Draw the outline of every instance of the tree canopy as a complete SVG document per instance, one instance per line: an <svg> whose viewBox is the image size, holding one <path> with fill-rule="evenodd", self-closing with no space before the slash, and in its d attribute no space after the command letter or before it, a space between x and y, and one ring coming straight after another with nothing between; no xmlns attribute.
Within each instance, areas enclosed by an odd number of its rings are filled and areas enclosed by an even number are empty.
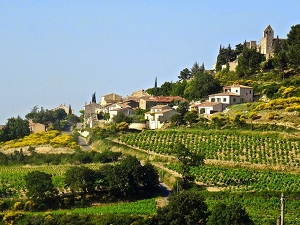
<svg viewBox="0 0 300 225"><path fill-rule="evenodd" d="M240 203L234 202L227 205L223 203L218 203L213 209L210 216L209 216L207 225L254 225L253 221L249 218L249 216L245 210L241 205Z"/></svg>
<svg viewBox="0 0 300 225"><path fill-rule="evenodd" d="M13 118L9 118L6 124L2 130L0 134L0 141L7 141L21 138L30 134L29 123L27 120L23 120L19 115L17 118L11 117Z"/></svg>
<svg viewBox="0 0 300 225"><path fill-rule="evenodd" d="M206 219L208 214L207 213L207 206L205 202L203 197L197 193L189 191L184 191L172 195L168 197L169 202L168 205L158 210L156 218L155 218L158 225L183 224L205 224Z"/></svg>
<svg viewBox="0 0 300 225"><path fill-rule="evenodd" d="M37 208L42 208L50 204L54 204L54 198L57 194L58 192L56 188L54 186L52 182L52 175L39 171L33 171L31 172L30 172L24 177L27 191L26 195L30 198L37 204Z"/></svg>

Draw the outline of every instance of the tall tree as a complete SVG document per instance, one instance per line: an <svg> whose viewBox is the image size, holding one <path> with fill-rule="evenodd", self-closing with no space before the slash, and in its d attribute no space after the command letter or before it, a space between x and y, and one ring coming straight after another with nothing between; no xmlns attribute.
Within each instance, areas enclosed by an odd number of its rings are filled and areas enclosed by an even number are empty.
<svg viewBox="0 0 300 225"><path fill-rule="evenodd" d="M195 62L192 67L191 70L191 77L192 77L197 73L200 71L200 67L198 62Z"/></svg>
<svg viewBox="0 0 300 225"><path fill-rule="evenodd" d="M154 88L157 88L157 77L155 77L155 81Z"/></svg>
<svg viewBox="0 0 300 225"><path fill-rule="evenodd" d="M289 67L293 69L299 70L300 68L300 24L298 24L293 26L292 26L290 31L287 36L287 40L289 51L288 49L288 53Z"/></svg>
<svg viewBox="0 0 300 225"><path fill-rule="evenodd" d="M191 77L191 71L187 68L183 69L181 72L180 70L180 75L178 77L180 81L183 80L189 80Z"/></svg>
<svg viewBox="0 0 300 225"><path fill-rule="evenodd" d="M96 93L93 93L92 98L92 103L96 103Z"/></svg>
<svg viewBox="0 0 300 225"><path fill-rule="evenodd" d="M178 160L179 160L181 168L181 173L183 181L182 188L187 190L189 182L193 180L193 176L190 174L190 170L191 166L196 166L203 165L204 163L204 158L203 156L190 151L191 150L186 147L181 143L176 143L174 147L174 151Z"/></svg>

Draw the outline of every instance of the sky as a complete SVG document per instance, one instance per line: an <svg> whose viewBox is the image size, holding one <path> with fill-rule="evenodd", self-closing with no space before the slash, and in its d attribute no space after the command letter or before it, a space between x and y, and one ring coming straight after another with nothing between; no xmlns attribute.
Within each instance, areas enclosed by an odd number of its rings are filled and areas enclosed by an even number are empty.
<svg viewBox="0 0 300 225"><path fill-rule="evenodd" d="M231 0L118 0L84 0L43 0L0 0L0 102L0 124L5 124L8 118L20 116L23 118L35 106L51 109L63 104L71 105L77 115L86 103L91 101L93 93L96 93L96 98L99 102L102 95L113 93L126 96L137 90L152 88L156 77L159 85L167 81L177 82L180 71L186 68L191 68L194 63L204 64L206 69L210 69L216 60L220 45L225 46L229 44L233 47L237 44L252 40L259 41L265 28L271 24L276 37L285 38L293 25L299 24L300 0L294 0L277 1L271 0L253 0L249 1Z"/></svg>

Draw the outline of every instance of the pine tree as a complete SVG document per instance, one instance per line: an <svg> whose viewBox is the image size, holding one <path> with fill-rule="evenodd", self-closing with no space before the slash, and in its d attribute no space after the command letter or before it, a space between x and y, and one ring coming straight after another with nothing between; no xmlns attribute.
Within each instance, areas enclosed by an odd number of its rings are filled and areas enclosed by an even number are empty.
<svg viewBox="0 0 300 225"><path fill-rule="evenodd" d="M92 103L96 103L96 93L93 93L92 98Z"/></svg>

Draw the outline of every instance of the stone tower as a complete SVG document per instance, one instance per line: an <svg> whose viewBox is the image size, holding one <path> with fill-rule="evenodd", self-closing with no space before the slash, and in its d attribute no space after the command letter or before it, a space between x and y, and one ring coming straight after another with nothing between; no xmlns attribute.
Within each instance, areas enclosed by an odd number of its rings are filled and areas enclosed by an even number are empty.
<svg viewBox="0 0 300 225"><path fill-rule="evenodd" d="M271 26L269 25L268 25L263 32L263 36L260 41L260 53L265 55L267 59L269 58L272 52L273 48L272 49L272 44L274 37L274 32Z"/></svg>

